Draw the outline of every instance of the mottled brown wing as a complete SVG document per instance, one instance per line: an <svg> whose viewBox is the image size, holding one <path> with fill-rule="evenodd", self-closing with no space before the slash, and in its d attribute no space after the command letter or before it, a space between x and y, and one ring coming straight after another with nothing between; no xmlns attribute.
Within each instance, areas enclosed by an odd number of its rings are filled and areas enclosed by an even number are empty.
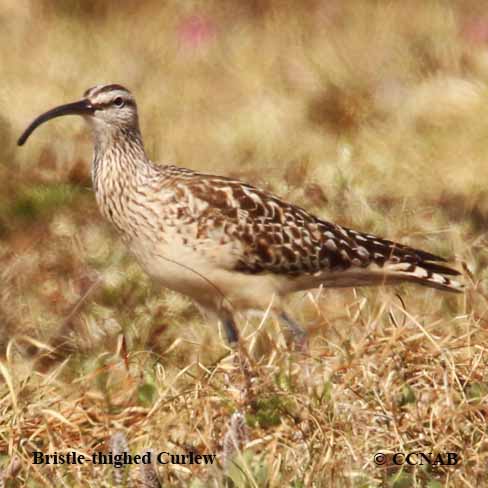
<svg viewBox="0 0 488 488"><path fill-rule="evenodd" d="M459 272L433 262L445 261L443 258L371 235L354 231L318 218L299 207L290 204L269 193L235 180L198 174L198 178L193 179L189 174L185 184L195 198L209 205L199 218L203 230L211 220L213 226L221 226L226 234L242 243L244 250L243 254L236 264L236 270L247 273L269 272L292 275L319 273L326 270L334 271L347 269L351 267L367 268L372 262L383 268L385 263L409 263L413 266L420 264L429 271L455 275Z"/></svg>

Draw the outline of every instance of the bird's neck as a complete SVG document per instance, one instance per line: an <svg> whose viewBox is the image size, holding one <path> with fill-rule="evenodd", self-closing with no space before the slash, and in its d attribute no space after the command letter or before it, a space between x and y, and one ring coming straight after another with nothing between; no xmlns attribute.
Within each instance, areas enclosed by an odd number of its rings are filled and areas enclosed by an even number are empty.
<svg viewBox="0 0 488 488"><path fill-rule="evenodd" d="M116 183L123 186L134 184L142 177L148 174L152 167L152 165L146 155L141 135L138 129L127 130L119 128L111 132L107 131L94 131L95 140L94 155L92 171L92 177L95 191L103 191L106 186L111 186Z"/></svg>
<svg viewBox="0 0 488 488"><path fill-rule="evenodd" d="M143 189L152 178L157 169L147 158L139 131L125 133L121 132L116 134L109 134L105 133L95 134L95 147L92 168L92 175L93 185L100 210L104 217L111 221L123 236L133 237L126 224L131 220L130 209L132 200L139 198L144 194Z"/></svg>

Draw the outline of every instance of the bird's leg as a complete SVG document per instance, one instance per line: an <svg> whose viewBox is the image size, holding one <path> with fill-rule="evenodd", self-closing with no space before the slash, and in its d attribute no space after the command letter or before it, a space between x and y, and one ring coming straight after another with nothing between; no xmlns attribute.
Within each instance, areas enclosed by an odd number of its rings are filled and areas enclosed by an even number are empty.
<svg viewBox="0 0 488 488"><path fill-rule="evenodd" d="M237 327L233 317L231 313L225 313L221 319L223 324L226 336L229 346L234 347L239 344L239 331Z"/></svg>
<svg viewBox="0 0 488 488"><path fill-rule="evenodd" d="M251 380L254 375L251 358L249 356L246 348L242 341L240 341L240 334L235 322L233 314L228 310L221 310L220 314L221 320L224 327L229 347L233 349L235 354L233 354L234 360L234 364L241 373L244 379L244 383L242 387L242 392L243 398L246 398L251 390L252 386Z"/></svg>
<svg viewBox="0 0 488 488"><path fill-rule="evenodd" d="M303 352L306 352L308 348L308 335L304 328L298 323L290 317L289 317L287 313L282 310L278 315L279 320L283 323L293 336L293 340L299 350Z"/></svg>

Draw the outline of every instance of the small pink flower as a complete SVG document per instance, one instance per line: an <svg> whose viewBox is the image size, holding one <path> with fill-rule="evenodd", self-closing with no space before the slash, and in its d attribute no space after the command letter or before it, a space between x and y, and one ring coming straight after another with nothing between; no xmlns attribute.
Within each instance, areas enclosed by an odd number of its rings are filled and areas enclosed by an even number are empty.
<svg viewBox="0 0 488 488"><path fill-rule="evenodd" d="M177 29L178 37L181 43L186 47L195 49L205 44L215 37L216 31L215 25L209 18L202 15L190 15L190 16L183 18Z"/></svg>
<svg viewBox="0 0 488 488"><path fill-rule="evenodd" d="M475 44L484 44L488 43L488 17L475 18L469 19L464 23L462 30L462 36L467 40Z"/></svg>

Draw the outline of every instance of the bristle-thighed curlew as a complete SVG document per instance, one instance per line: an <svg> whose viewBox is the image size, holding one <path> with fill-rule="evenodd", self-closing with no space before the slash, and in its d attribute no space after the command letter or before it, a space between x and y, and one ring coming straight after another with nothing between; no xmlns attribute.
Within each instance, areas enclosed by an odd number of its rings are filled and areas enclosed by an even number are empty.
<svg viewBox="0 0 488 488"><path fill-rule="evenodd" d="M55 117L66 115L82 115L91 126L95 143L92 171L93 185L101 212L116 228L124 241L148 273L166 287L189 296L203 308L216 314L223 323L229 342L237 342L239 335L233 316L236 310L265 309L273 299L274 313L299 337L303 334L302 328L286 315L282 307L282 298L292 292L318 287L354 287L410 282L447 291L461 292L464 285L450 277L461 274L441 263L446 260L435 255L368 234L352 230L323 220L267 192L233 179L205 174L170 165L156 165L148 159L142 142L135 99L129 91L120 85L98 85L86 91L82 100L52 109L36 118L20 137L18 144L22 145L40 124Z"/></svg>

